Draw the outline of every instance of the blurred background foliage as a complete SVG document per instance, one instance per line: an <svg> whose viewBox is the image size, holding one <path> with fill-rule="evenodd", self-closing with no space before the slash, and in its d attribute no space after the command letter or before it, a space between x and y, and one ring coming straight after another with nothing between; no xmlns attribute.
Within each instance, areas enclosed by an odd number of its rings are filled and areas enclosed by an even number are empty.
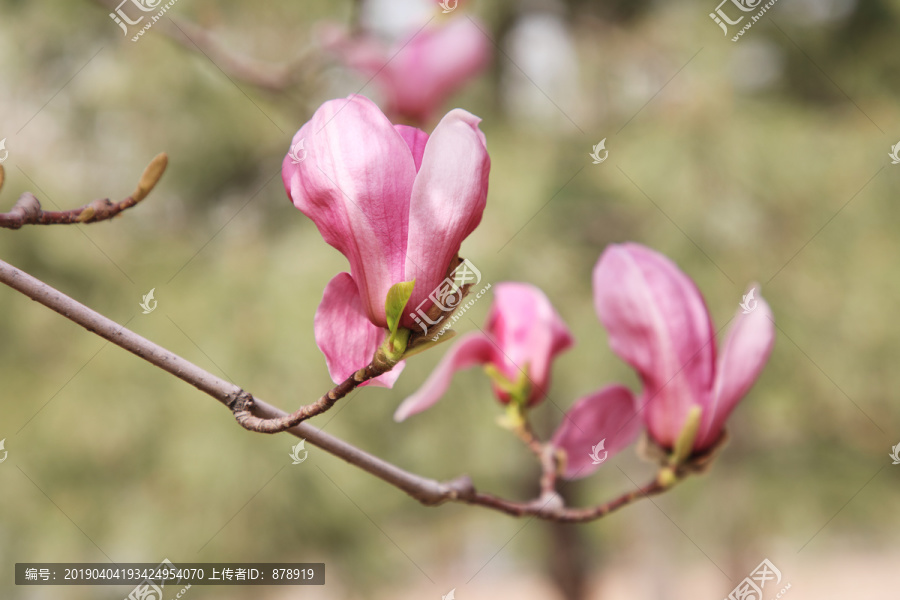
<svg viewBox="0 0 900 600"><path fill-rule="evenodd" d="M121 588L14 588L15 561L325 561L326 588L192 588L189 598L438 598L455 586L457 598L556 598L571 575L551 567L560 556L582 562L594 598L722 597L765 556L773 561L804 597L843 597L869 584L872 599L897 586L898 474L886 454L900 439L898 324L898 170L886 156L899 134L900 53L894 50L900 1L781 0L735 44L707 17L715 2L468 2L454 18L480 17L497 46L491 68L448 103L481 115L493 163L485 220L462 248L490 282L524 280L543 288L576 334L578 345L556 363L551 398L534 415L547 435L573 400L613 380L637 387L636 378L609 350L591 300L590 271L606 244L632 239L666 253L697 281L719 328L729 321L748 285L758 281L776 316L780 335L763 377L730 419L731 441L708 476L690 479L675 491L590 525L563 529L457 505L431 509L313 447L303 465L290 465L291 437L248 434L212 399L5 288L0 291L0 428L10 459L0 467L0 583L5 598L121 598ZM49 209L76 207L98 197L124 198L155 153L168 152L170 168L149 200L109 224L2 231L0 256L126 326L287 410L312 400L332 385L312 335L312 319L324 286L346 263L287 200L278 174L292 135L324 100L360 91L378 100L379 90L316 52L316 28L323 22L348 23L355 13L351 3L179 0L170 14L206 29L226 50L265 62L301 65L301 83L279 91L257 88L153 28L137 44L123 37L102 6L88 2L1 0L0 5L0 137L8 140L3 210L25 191L33 191ZM456 376L451 394L432 410L399 426L390 419L395 407L424 380L443 349L413 359L393 390L363 389L314 423L409 470L442 479L468 472L481 488L523 498L533 493L534 466L528 453L494 422L500 412L478 370ZM616 495L653 476L651 468L626 451L590 478L565 488L572 501L588 504ZM603 165L592 165L587 152L603 137L611 155ZM159 309L143 316L137 303L154 287ZM490 302L482 300L466 315L481 325Z"/></svg>

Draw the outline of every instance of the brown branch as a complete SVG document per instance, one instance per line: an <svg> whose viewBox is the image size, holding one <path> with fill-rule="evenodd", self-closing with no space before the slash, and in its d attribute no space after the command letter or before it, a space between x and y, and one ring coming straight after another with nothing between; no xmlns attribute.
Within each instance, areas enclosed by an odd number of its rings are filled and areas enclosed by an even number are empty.
<svg viewBox="0 0 900 600"><path fill-rule="evenodd" d="M282 92L297 84L307 73L315 70L318 66L318 59L310 53L287 64L276 64L237 54L227 46L216 40L215 36L206 29L194 23L170 16L170 22L163 23L162 33L189 51L202 53L218 67L231 76L251 85L273 92Z"/></svg>
<svg viewBox="0 0 900 600"><path fill-rule="evenodd" d="M162 20L154 24L153 31L158 31L187 50L203 54L226 74L254 86L273 92L282 92L299 83L308 73L318 68L320 61L310 52L286 64L276 64L241 55L232 50L228 45L218 41L208 30L192 22L166 14ZM117 10L118 0L95 0L96 3L111 11Z"/></svg>
<svg viewBox="0 0 900 600"><path fill-rule="evenodd" d="M471 494L462 496L458 501L473 505L484 506L517 517L531 516L550 521L566 523L581 523L596 520L640 499L656 495L671 489L672 485L663 485L657 479L640 488L622 495L614 500L590 508L577 508L564 506L558 495L548 499L539 499L526 503L513 502L473 490Z"/></svg>
<svg viewBox="0 0 900 600"><path fill-rule="evenodd" d="M242 399L252 398L254 414L265 419L279 419L285 417L286 413L252 396L239 387L220 378L179 356L118 324L32 276L0 260L0 281L35 301L53 310L77 324L186 382L231 408ZM472 487L470 481L464 477L448 482L440 482L410 473L324 432L306 423L302 423L286 431L290 434L303 439L399 488L426 505L434 505L456 498Z"/></svg>
<svg viewBox="0 0 900 600"><path fill-rule="evenodd" d="M254 399L250 394L244 393L232 407L233 414L240 425L251 431L270 434L283 432L312 417L327 411L339 400L344 397L363 383L390 371L394 365L387 362L383 358L383 354L379 352L373 362L358 371L313 403L302 407L290 415L274 418L260 418L253 415Z"/></svg>
<svg viewBox="0 0 900 600"><path fill-rule="evenodd" d="M168 160L165 153L159 153L149 164L144 171L134 192L122 201L114 203L107 199L99 199L79 208L65 211L43 211L39 200L32 194L28 192L23 193L13 207L8 213L0 213L0 228L18 229L25 225L47 225L58 224L91 223L107 220L136 205L150 193L164 173ZM2 185L3 177L2 167L0 167L0 185Z"/></svg>
<svg viewBox="0 0 900 600"><path fill-rule="evenodd" d="M557 493L545 493L531 502L515 502L477 491L467 475L443 482L417 475L368 453L307 423L300 423L285 430L292 435L301 438L398 488L425 505L433 506L452 501L485 507L516 517L531 516L552 521L571 523L587 522L600 518L639 499L660 493L691 472L690 464L675 471L667 482L659 478L653 482L604 504L589 508L567 508ZM245 418L282 423L289 421L293 417L253 396L239 387L221 379L179 356L118 324L32 276L0 260L0 281L28 297L122 348L190 384L232 409L251 411ZM356 387L357 373L335 389ZM380 366L368 373L374 377Z"/></svg>

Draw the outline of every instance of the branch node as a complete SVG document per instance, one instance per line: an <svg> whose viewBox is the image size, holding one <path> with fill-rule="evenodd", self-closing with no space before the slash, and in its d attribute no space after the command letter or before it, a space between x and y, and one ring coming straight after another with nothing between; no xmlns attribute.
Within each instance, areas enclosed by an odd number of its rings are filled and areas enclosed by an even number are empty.
<svg viewBox="0 0 900 600"><path fill-rule="evenodd" d="M28 221L38 219L42 212L42 208L38 199L31 192L24 192L19 198L10 212L18 216L21 215L23 221ZM20 222L16 228L21 227Z"/></svg>
<svg viewBox="0 0 900 600"><path fill-rule="evenodd" d="M471 479L468 475L462 475L441 485L442 491L443 499L434 504L441 504L448 501L457 501L464 498L472 497L476 491L473 483Z"/></svg>
<svg viewBox="0 0 900 600"><path fill-rule="evenodd" d="M252 411L254 404L254 399L252 394L242 389L234 395L233 399L225 404L233 411Z"/></svg>

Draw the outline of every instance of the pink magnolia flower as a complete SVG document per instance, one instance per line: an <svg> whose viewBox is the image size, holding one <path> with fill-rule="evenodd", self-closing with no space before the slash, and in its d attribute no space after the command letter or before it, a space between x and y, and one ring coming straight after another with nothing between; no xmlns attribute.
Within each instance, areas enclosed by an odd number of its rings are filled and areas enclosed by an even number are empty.
<svg viewBox="0 0 900 600"><path fill-rule="evenodd" d="M315 319L315 335L334 381L339 383L367 364L386 336L385 302L388 290L396 283L416 280L409 306L432 307L427 297L445 277L463 242L479 223L485 206L490 162L483 133L478 129L479 118L459 108L446 114L430 136L417 128L392 124L370 99L355 94L346 99L326 101L294 136L290 153L283 160L282 179L292 203L314 222L325 241L340 251L350 262L350 273L338 274L327 286ZM377 385L392 386L403 365L372 381ZM405 310L401 326L415 328L411 318Z"/></svg>
<svg viewBox="0 0 900 600"><path fill-rule="evenodd" d="M543 400L549 385L551 364L556 355L572 346L574 341L568 329L547 298L538 288L524 283L506 282L495 285L494 301L489 312L484 332L474 332L462 336L447 353L420 389L404 401L395 414L395 420L401 421L430 407L437 402L449 386L451 378L456 371L478 365L492 365L508 382L519 382L524 375L529 385L527 403L533 405ZM494 393L500 402L509 403L510 394L493 383Z"/></svg>
<svg viewBox="0 0 900 600"><path fill-rule="evenodd" d="M373 78L385 97L387 114L404 117L416 123L428 122L443 105L448 98L481 72L489 63L491 56L491 43L472 19L459 17L436 25L427 25L393 44L386 44L374 36L359 34L353 37L337 29L323 30L324 45L337 54L342 62L368 79Z"/></svg>
<svg viewBox="0 0 900 600"><path fill-rule="evenodd" d="M564 475L567 479L581 478L591 474L612 456L630 444L640 432L642 427L635 398L629 389L620 385L611 385L591 394L577 401L567 413L562 423L552 437L552 445L564 451L566 455Z"/></svg>
<svg viewBox="0 0 900 600"><path fill-rule="evenodd" d="M768 358L774 343L774 323L770 308L761 297L752 312L737 315L721 352L717 354L713 324L701 294L692 281L669 259L641 245L628 243L608 247L597 262L593 277L596 310L609 335L610 345L615 353L637 370L644 385L642 403L645 423L652 438L663 448L672 449L685 424L689 410L696 405L701 408L700 424L693 446L695 453L708 449L720 436L726 419L757 378Z"/></svg>

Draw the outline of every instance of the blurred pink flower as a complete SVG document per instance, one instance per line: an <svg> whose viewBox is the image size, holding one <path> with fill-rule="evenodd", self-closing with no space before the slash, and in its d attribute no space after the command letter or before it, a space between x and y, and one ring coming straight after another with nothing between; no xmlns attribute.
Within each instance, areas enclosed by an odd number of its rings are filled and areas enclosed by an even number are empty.
<svg viewBox="0 0 900 600"><path fill-rule="evenodd" d="M435 404L446 391L454 372L477 365L491 365L510 383L515 383L527 376L527 404L534 405L544 398L549 385L551 364L556 355L572 346L574 341L567 327L542 291L535 287L524 283L506 282L495 285L495 294L484 332L474 332L462 336L447 353L420 389L404 401L395 414L395 420L401 421L412 415L423 411ZM510 394L493 383L494 393L500 402L509 403Z"/></svg>
<svg viewBox="0 0 900 600"><path fill-rule="evenodd" d="M343 63L369 79L373 79L384 95L387 114L408 119L415 123L427 123L442 107L448 98L481 72L491 60L491 44L472 17L456 17L436 25L426 25L393 44L386 44L376 37L363 33L351 36L336 28L323 29L322 36L325 47L334 52Z"/></svg>
<svg viewBox="0 0 900 600"><path fill-rule="evenodd" d="M463 241L481 221L486 200L490 162L478 118L460 108L447 113L430 136L417 128L392 124L371 100L355 94L346 99L326 101L293 138L291 150L283 161L282 178L292 203L314 222L325 241L340 251L350 262L350 274L340 273L328 284L315 318L316 339L335 382L340 382L368 363L386 335L385 299L392 284L416 279L409 306L419 306L444 278ZM399 373L398 368L375 379L374 384L390 387ZM401 325L413 329L412 319L405 313Z"/></svg>
<svg viewBox="0 0 900 600"><path fill-rule="evenodd" d="M564 420L552 437L552 445L566 452L564 476L569 479L581 478L593 473L601 464L627 446L636 438L642 428L634 396L628 388L620 385L611 385L577 401L566 414Z"/></svg>
<svg viewBox="0 0 900 600"><path fill-rule="evenodd" d="M685 424L689 410L695 405L702 408L699 429L693 445L695 453L707 449L720 437L726 419L757 378L768 358L774 343L774 322L770 308L761 297L752 312L737 315L721 352L717 356L713 325L702 296L692 281L668 258L641 245L628 243L608 247L597 262L593 277L596 310L609 335L610 345L615 353L637 370L645 387L641 401L645 422L651 437L663 448L672 449Z"/></svg>

